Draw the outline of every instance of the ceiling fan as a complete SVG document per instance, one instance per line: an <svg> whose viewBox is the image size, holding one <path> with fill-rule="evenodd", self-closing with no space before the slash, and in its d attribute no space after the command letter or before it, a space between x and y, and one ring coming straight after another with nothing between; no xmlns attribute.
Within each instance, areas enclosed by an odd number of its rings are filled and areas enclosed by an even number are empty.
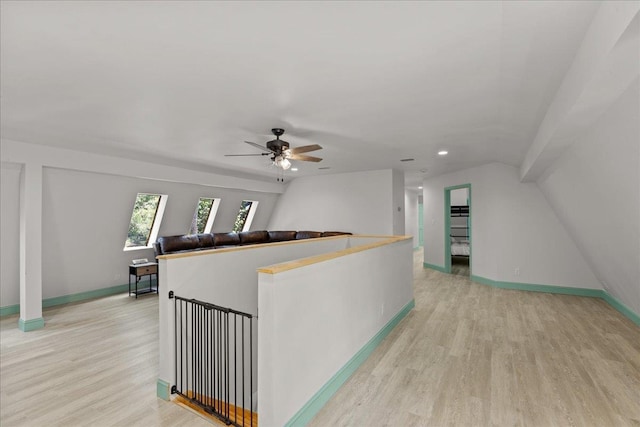
<svg viewBox="0 0 640 427"><path fill-rule="evenodd" d="M263 151L261 154L230 154L224 156L271 156L274 165L287 171L291 166L290 160L295 160L315 162L320 162L322 158L301 154L322 149L321 145L315 144L292 148L288 142L280 139L280 136L284 134L285 130L281 128L274 128L270 131L276 136L276 139L267 142L265 147L253 142L247 141L243 141L246 143Z"/></svg>

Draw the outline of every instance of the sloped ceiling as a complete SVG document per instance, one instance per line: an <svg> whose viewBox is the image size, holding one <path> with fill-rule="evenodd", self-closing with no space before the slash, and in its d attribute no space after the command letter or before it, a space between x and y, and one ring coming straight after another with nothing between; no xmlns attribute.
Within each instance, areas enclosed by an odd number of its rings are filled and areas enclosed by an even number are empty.
<svg viewBox="0 0 640 427"><path fill-rule="evenodd" d="M296 162L294 176L392 168L405 170L407 186L417 186L423 178L496 161L520 167L598 9L599 2L58 2L1 2L1 130L3 138L135 158L151 158L160 162L179 162L193 168L211 170L228 169L272 179L276 172L266 157L223 157L227 154L255 153L244 139L262 144L271 138L271 127L285 127L285 138L293 146L317 143L325 148L316 154L325 159L318 164ZM437 157L439 149L449 150L449 156Z"/></svg>

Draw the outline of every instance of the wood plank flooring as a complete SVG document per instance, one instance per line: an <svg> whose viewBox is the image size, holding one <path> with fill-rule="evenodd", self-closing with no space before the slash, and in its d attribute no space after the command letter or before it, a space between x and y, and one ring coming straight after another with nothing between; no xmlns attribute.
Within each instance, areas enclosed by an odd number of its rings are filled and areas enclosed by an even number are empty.
<svg viewBox="0 0 640 427"><path fill-rule="evenodd" d="M640 329L600 299L498 289L473 283L459 271L460 275L447 275L421 267L422 252L415 252L415 307L316 416L308 426L640 426Z"/></svg>
<svg viewBox="0 0 640 427"><path fill-rule="evenodd" d="M640 426L640 329L600 299L505 290L471 283L467 277L445 274L422 268L422 252L415 252L415 309L401 322L311 422L309 426L510 426ZM158 296L149 294L136 300L120 295L44 310L46 328L26 333L17 330L17 316L0 319L0 426L212 426L207 420L177 405L156 398L158 351Z"/></svg>
<svg viewBox="0 0 640 427"><path fill-rule="evenodd" d="M125 294L43 310L46 328L26 333L17 330L17 316L0 319L0 427L79 426L206 426L211 427L211 423L173 403L156 398L156 383L158 372L158 295L150 294L134 299Z"/></svg>

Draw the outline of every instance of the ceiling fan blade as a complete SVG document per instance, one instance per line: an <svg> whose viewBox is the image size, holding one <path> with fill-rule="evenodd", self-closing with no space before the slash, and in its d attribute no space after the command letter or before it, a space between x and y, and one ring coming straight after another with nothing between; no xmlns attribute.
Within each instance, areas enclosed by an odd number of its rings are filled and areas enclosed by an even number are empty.
<svg viewBox="0 0 640 427"><path fill-rule="evenodd" d="M260 145L253 142L247 141L243 141L246 143L263 151L269 151L267 147L263 146Z"/></svg>
<svg viewBox="0 0 640 427"><path fill-rule="evenodd" d="M295 160L306 161L315 162L319 162L323 159L322 158L311 156L300 154L293 154L288 157L290 159Z"/></svg>
<svg viewBox="0 0 640 427"><path fill-rule="evenodd" d="M317 144L313 144L313 145L302 146L289 149L290 153L295 155L296 154L297 154L314 151L322 149L322 147L321 146Z"/></svg>
<svg viewBox="0 0 640 427"><path fill-rule="evenodd" d="M235 154L225 155L226 157L241 156L265 156L273 154L271 153L263 153L259 154Z"/></svg>

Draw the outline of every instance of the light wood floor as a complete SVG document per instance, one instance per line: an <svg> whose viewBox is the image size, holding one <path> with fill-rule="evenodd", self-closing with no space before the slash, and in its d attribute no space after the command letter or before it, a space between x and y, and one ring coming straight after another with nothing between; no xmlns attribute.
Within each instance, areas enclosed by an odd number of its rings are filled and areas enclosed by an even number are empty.
<svg viewBox="0 0 640 427"><path fill-rule="evenodd" d="M458 276L465 276L468 278L470 275L469 257L453 256L451 260L451 274Z"/></svg>
<svg viewBox="0 0 640 427"><path fill-rule="evenodd" d="M640 328L598 299L504 290L471 283L466 277L446 274L422 268L422 252L415 252L415 288L416 308L401 322L312 421L309 426L497 426L613 426L640 425ZM212 426L209 422L177 405L155 398L158 354L158 299L152 294L136 300L121 295L44 310L46 328L27 333L17 330L17 316L0 319L0 426Z"/></svg>
<svg viewBox="0 0 640 427"><path fill-rule="evenodd" d="M470 282L467 277L443 274L436 271L421 268L422 252L415 252L415 289L416 307L397 327L319 413L308 426L542 426L640 426L640 329L600 299L498 289Z"/></svg>
<svg viewBox="0 0 640 427"><path fill-rule="evenodd" d="M44 310L45 329L25 333L17 330L17 316L0 320L0 427L20 426L30 427L61 426L203 426L212 427L210 423L190 411L156 397L156 383L158 372L158 295L150 294L135 299L120 295Z"/></svg>

